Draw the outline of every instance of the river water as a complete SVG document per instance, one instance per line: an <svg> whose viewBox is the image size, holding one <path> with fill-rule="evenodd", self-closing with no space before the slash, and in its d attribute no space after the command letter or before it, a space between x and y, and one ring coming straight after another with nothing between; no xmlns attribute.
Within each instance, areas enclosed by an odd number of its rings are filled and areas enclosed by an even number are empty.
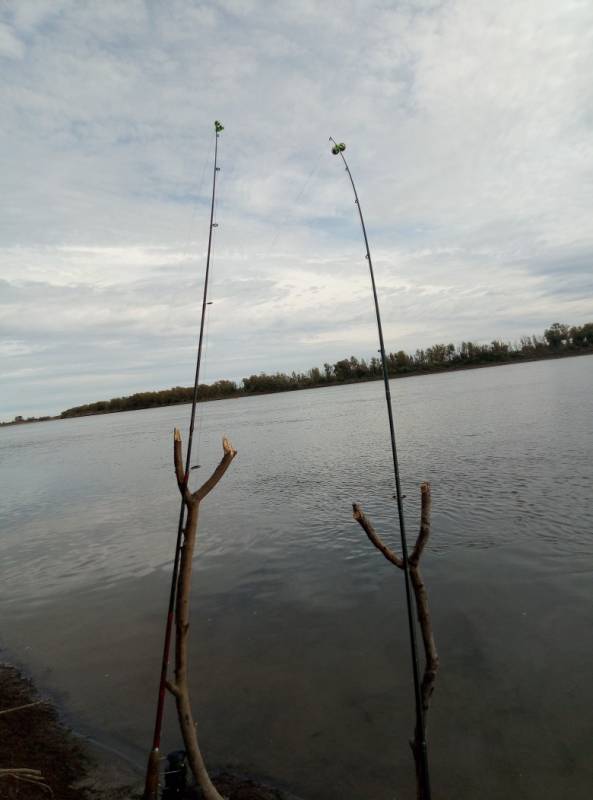
<svg viewBox="0 0 593 800"><path fill-rule="evenodd" d="M413 763L407 742L413 730L413 701L402 575L375 551L351 516L351 501L360 501L388 544L398 546L383 388L377 382L209 403L200 409L199 478L221 458L221 435L228 435L240 454L202 508L193 598L191 673L195 711L208 764L235 766L273 779L309 800L388 800L413 796ZM441 665L429 719L429 746L434 798L486 800L508 796L537 800L593 796L593 357L581 357L391 381L410 538L417 531L419 483L427 478L433 486L433 533L421 564L429 592ZM72 726L143 764L149 748L179 499L172 471L172 429L187 426L187 405L6 428L0 431L0 545L2 618L0 640L5 658L26 667L42 689L57 698ZM172 708L167 709L164 750L180 746Z"/></svg>

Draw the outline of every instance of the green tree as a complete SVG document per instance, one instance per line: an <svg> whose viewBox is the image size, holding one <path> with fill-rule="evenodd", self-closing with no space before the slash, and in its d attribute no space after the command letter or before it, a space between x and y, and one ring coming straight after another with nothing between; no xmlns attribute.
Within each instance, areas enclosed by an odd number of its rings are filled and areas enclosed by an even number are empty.
<svg viewBox="0 0 593 800"><path fill-rule="evenodd" d="M314 367L309 370L308 375L308 379L311 385L314 386L319 385L323 380L320 369L318 367Z"/></svg>
<svg viewBox="0 0 593 800"><path fill-rule="evenodd" d="M346 381L351 379L352 375L352 365L350 359L342 359L334 364L333 367L334 375L338 381Z"/></svg>
<svg viewBox="0 0 593 800"><path fill-rule="evenodd" d="M581 329L584 337L588 346L593 345L593 322L589 322L584 324Z"/></svg>
<svg viewBox="0 0 593 800"><path fill-rule="evenodd" d="M558 349L569 340L569 330L567 325L556 322L543 332L549 347L553 349Z"/></svg>

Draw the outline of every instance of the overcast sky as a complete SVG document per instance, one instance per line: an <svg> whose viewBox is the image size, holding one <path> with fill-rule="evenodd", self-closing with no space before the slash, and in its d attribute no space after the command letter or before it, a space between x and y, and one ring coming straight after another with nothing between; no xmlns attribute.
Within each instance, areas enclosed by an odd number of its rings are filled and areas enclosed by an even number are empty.
<svg viewBox="0 0 593 800"><path fill-rule="evenodd" d="M392 2L221 0L217 2L8 0L0 2L1 165L0 278L0 418L57 412L75 404L192 382L208 226L214 119L221 119L219 188L205 379L238 378L259 371L303 369L350 355L372 357L377 347L368 275L354 202L344 169L328 148L329 134L344 142L367 220L380 291L388 349L414 350L441 341L509 339L538 332L556 320L573 324L593 319L593 3L589 0L463 0Z"/></svg>

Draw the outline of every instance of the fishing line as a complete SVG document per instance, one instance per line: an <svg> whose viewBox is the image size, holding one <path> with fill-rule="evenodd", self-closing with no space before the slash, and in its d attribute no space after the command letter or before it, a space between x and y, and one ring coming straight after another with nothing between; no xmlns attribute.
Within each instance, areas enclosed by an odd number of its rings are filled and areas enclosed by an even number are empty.
<svg viewBox="0 0 593 800"><path fill-rule="evenodd" d="M208 382L209 370L209 326L211 314L211 307L214 301L208 299L205 309L204 335L201 378L202 385ZM200 447L202 443L202 436L204 428L205 408L202 400L202 404L198 403L197 410L197 428L196 445L194 449L195 457L195 468L199 467L200 459ZM208 297L214 296L216 285L216 259L211 256L210 267L209 290ZM214 226L218 227L218 199L215 195L214 208ZM212 245L217 233L213 231Z"/></svg>
<svg viewBox="0 0 593 800"><path fill-rule="evenodd" d="M186 254L189 254L190 237L195 229L196 225L198 209L201 203L200 199L201 197L208 161L208 157L206 157L203 162L201 174L198 184L195 201L192 205L188 230L186 238L187 245L186 246ZM202 255L200 260L204 260Z"/></svg>
<svg viewBox="0 0 593 800"><path fill-rule="evenodd" d="M202 193L205 178L206 170L209 158L207 156L204 160L196 194L196 198L190 209L190 218L188 224L187 233L183 240L185 243L180 252L182 265L188 259L191 253L192 233L196 228L199 208L201 204L200 198ZM196 266L200 268L204 260L203 252L196 260Z"/></svg>
<svg viewBox="0 0 593 800"><path fill-rule="evenodd" d="M263 250L261 258L267 258L280 237L285 231L286 224L291 217L290 212L287 212L277 228L276 232L272 238L268 247ZM292 201L291 206L295 206L301 198L308 187L310 182L319 170L324 153L322 153L318 158L317 162L306 178L301 188L298 192L296 196Z"/></svg>
<svg viewBox="0 0 593 800"><path fill-rule="evenodd" d="M138 763L135 759L128 755L118 748L108 745L88 735L72 730L69 732L75 737L86 743L90 743L92 746L105 752L116 756L140 774L144 771L144 767Z"/></svg>
<svg viewBox="0 0 593 800"><path fill-rule="evenodd" d="M333 143L332 154L341 156L353 190L363 234L372 287L379 340L386 402L388 415L398 514L405 582L405 589L415 697L417 731L421 732L420 757L420 772L422 792L422 800L431 800L427 747L424 722L424 712L422 701L415 623L413 615L406 531L395 434L395 429L383 333L373 267L367 234L362 211L354 181L344 154L345 147L343 143L338 144L331 136L330 139Z"/></svg>
<svg viewBox="0 0 593 800"><path fill-rule="evenodd" d="M204 400L198 402L196 413L196 443L194 449L194 463L191 468L196 470L200 465L200 457L205 415ZM201 378L200 385L206 384L208 379L209 347L209 335L210 307L208 304L205 313L205 317L203 341L202 361ZM211 279L210 284L211 290L213 285ZM212 263L211 265L211 277L212 275Z"/></svg>
<svg viewBox="0 0 593 800"><path fill-rule="evenodd" d="M358 65L360 61L360 57L367 47L364 43L359 49L347 62L346 67L342 64L338 64L332 74L330 79L325 79L325 85L332 90L332 97L334 97L333 90L338 79L344 77L345 71L348 67L353 66L354 71L358 71ZM304 194L310 183L317 176L324 154L322 153L318 156L317 161L306 178L301 188L294 199L292 200L291 207L295 206ZM280 237L284 231L286 224L293 216L290 212L287 212L277 227L277 231L273 236L269 244L262 252L260 258L267 258ZM332 117L335 118L337 112L351 97L347 94L343 92L338 102L333 107Z"/></svg>

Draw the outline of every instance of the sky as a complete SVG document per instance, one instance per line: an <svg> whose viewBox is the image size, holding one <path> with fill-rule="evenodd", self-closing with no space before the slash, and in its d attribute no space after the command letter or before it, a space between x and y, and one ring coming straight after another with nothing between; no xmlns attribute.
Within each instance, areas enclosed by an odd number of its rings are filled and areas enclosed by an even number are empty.
<svg viewBox="0 0 593 800"><path fill-rule="evenodd" d="M405 2L220 0L212 2L138 0L0 0L1 183L0 248L0 419L54 413L75 405L142 391L192 384L208 233L215 118L226 126L221 139L204 380L235 379L260 371L299 371L347 356L371 357L378 347L370 285L355 203L343 166L330 152L329 135L344 143L366 219L380 297L387 349L412 351L439 342L511 340L542 331L554 320L578 325L593 318L593 4L588 0L409 0Z"/></svg>

